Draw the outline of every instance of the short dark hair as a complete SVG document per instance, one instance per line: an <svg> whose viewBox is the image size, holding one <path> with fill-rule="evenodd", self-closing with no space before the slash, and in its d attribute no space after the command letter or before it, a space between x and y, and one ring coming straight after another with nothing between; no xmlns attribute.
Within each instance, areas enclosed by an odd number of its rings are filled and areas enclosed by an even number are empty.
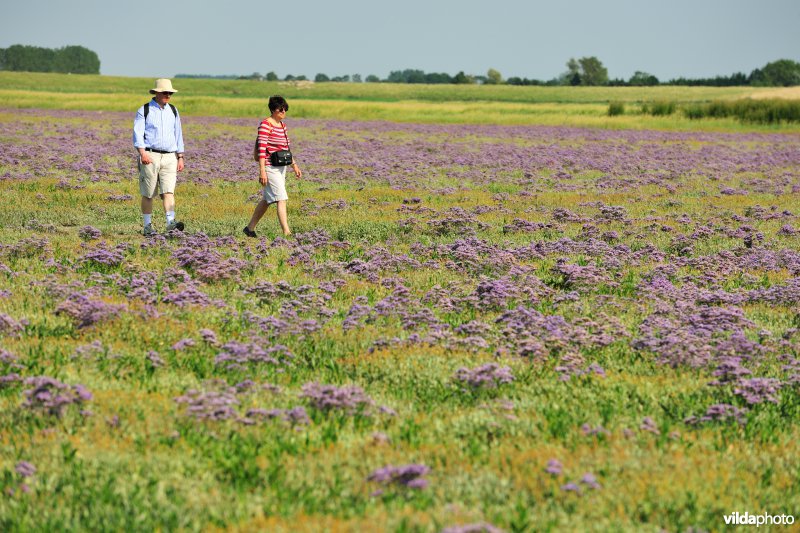
<svg viewBox="0 0 800 533"><path fill-rule="evenodd" d="M268 109L269 107L270 112L274 112L279 109L283 109L288 111L289 107L288 103L286 101L283 97L278 95L274 95L269 98Z"/></svg>

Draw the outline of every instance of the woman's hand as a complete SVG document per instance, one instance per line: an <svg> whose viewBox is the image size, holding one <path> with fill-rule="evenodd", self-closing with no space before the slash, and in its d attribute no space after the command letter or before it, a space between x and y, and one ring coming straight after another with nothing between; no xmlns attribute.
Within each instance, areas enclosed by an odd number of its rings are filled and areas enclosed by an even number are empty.
<svg viewBox="0 0 800 533"><path fill-rule="evenodd" d="M293 163L292 168L293 166L293 171L294 171L298 179L302 179L302 172L298 165L295 163Z"/></svg>

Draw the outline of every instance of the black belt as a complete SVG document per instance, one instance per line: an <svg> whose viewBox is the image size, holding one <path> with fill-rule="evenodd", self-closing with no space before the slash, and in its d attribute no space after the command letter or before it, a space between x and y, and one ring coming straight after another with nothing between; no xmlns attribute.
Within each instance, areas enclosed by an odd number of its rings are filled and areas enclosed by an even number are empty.
<svg viewBox="0 0 800 533"><path fill-rule="evenodd" d="M166 154L175 153L175 152L159 150L151 148L145 148L146 151L148 151L157 153L162 154Z"/></svg>

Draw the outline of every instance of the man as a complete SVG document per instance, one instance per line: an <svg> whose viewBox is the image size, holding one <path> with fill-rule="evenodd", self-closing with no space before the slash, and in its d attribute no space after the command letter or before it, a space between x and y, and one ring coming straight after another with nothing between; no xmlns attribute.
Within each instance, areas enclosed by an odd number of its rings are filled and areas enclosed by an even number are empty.
<svg viewBox="0 0 800 533"><path fill-rule="evenodd" d="M153 198L157 190L162 200L166 216L166 231L176 230L183 231L184 223L175 220L175 202L174 195L177 173L184 169L184 147L180 117L175 107L169 103L172 96L175 92L169 79L156 79L154 88L149 91L154 96L152 100L137 110L133 130L133 143L139 154L139 182L141 198L141 210L144 226L143 233L146 237L155 234L152 225L152 210Z"/></svg>

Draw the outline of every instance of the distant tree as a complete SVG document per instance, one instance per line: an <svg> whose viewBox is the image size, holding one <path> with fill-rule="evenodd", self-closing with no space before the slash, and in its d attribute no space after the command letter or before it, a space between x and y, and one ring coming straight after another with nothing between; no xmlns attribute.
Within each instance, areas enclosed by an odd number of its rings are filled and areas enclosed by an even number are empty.
<svg viewBox="0 0 800 533"><path fill-rule="evenodd" d="M23 45L13 45L2 51L2 56L0 60L0 68L5 70L39 72L54 72L84 74L99 74L100 68L100 62L96 53L82 46L68 46L54 50L46 48Z"/></svg>
<svg viewBox="0 0 800 533"><path fill-rule="evenodd" d="M510 77L506 82L506 84L511 85L521 86L532 85L541 85L544 83L539 80L516 77Z"/></svg>
<svg viewBox="0 0 800 533"><path fill-rule="evenodd" d="M284 79L284 81L295 81L296 79L295 75L287 74Z"/></svg>
<svg viewBox="0 0 800 533"><path fill-rule="evenodd" d="M352 77L352 82L357 83L361 83L362 81L361 75L359 74L353 74Z"/></svg>
<svg viewBox="0 0 800 533"><path fill-rule="evenodd" d="M45 72L53 72L53 67L55 54L54 50L45 48L23 45L12 45L5 50L4 69L12 71Z"/></svg>
<svg viewBox="0 0 800 533"><path fill-rule="evenodd" d="M581 72L580 80L581 85L590 86L595 86L606 85L608 81L608 72L599 59L593 56L591 57L582 57L579 61Z"/></svg>
<svg viewBox="0 0 800 533"><path fill-rule="evenodd" d="M485 84L499 84L503 83L502 76L500 72L492 68L487 71Z"/></svg>
<svg viewBox="0 0 800 533"><path fill-rule="evenodd" d="M750 81L752 85L763 86L791 86L800 85L800 63L787 59L782 59L769 63L760 69L754 70L750 76Z"/></svg>
<svg viewBox="0 0 800 533"><path fill-rule="evenodd" d="M425 76L425 83L432 84L449 84L453 83L453 77L446 73L426 73Z"/></svg>
<svg viewBox="0 0 800 533"><path fill-rule="evenodd" d="M670 85L691 86L714 86L718 87L737 86L746 86L751 84L751 79L742 73L736 73L729 76L718 76L711 78L688 79L683 77L671 80L666 83Z"/></svg>
<svg viewBox="0 0 800 533"><path fill-rule="evenodd" d="M577 60L572 57L567 63L567 72L561 75L559 79L561 85L582 85L587 86L606 85L608 82L608 74L607 70L597 58L593 56L591 57L584 57Z"/></svg>
<svg viewBox="0 0 800 533"><path fill-rule="evenodd" d="M651 74L644 72L640 71L636 71L633 75L628 82L629 85L634 86L654 86L659 84L659 81L657 77Z"/></svg>
<svg viewBox="0 0 800 533"><path fill-rule="evenodd" d="M55 49L54 66L53 70L57 72L79 74L99 74L100 68L100 62L96 53L82 46L67 46L56 50Z"/></svg>
<svg viewBox="0 0 800 533"><path fill-rule="evenodd" d="M466 75L462 70L455 75L453 79L453 83L458 84L474 84L475 82L474 77Z"/></svg>
<svg viewBox="0 0 800 533"><path fill-rule="evenodd" d="M424 71L416 69L406 69L402 71L391 71L387 80L388 82L395 83L425 83L425 75Z"/></svg>
<svg viewBox="0 0 800 533"><path fill-rule="evenodd" d="M369 74L365 79L366 83L375 83L380 82L380 78L373 74Z"/></svg>
<svg viewBox="0 0 800 533"><path fill-rule="evenodd" d="M564 85L579 85L581 82L581 70L579 62L575 58L570 58L566 65L568 69L566 73L562 75Z"/></svg>
<svg viewBox="0 0 800 533"><path fill-rule="evenodd" d="M326 82L330 81L330 78L326 75L322 73L317 73L314 79L315 82Z"/></svg>
<svg viewBox="0 0 800 533"><path fill-rule="evenodd" d="M349 82L350 80L350 75L341 75L343 76L338 76L332 77L330 81L335 82Z"/></svg>
<svg viewBox="0 0 800 533"><path fill-rule="evenodd" d="M306 81L309 79L304 75L299 75L295 77L295 81Z"/></svg>
<svg viewBox="0 0 800 533"><path fill-rule="evenodd" d="M271 72L266 73L265 78L266 81L278 81L278 79L279 79L277 75L274 71L269 71Z"/></svg>

